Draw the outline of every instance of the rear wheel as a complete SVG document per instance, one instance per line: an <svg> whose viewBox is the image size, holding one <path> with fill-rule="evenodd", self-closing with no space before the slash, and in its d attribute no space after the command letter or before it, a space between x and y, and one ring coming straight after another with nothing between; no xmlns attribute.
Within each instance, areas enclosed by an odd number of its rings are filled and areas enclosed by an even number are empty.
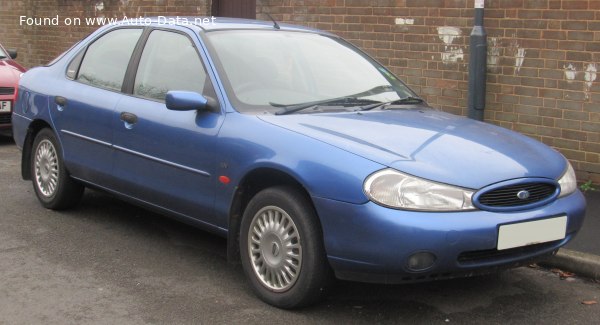
<svg viewBox="0 0 600 325"><path fill-rule="evenodd" d="M241 227L240 242L240 249L244 270L255 292L263 301L280 308L294 308L308 305L319 300L323 295L330 278L329 267L324 250L322 234L319 222L310 202L302 192L290 187L274 187L259 192L249 203L244 213Z"/></svg>
<svg viewBox="0 0 600 325"><path fill-rule="evenodd" d="M83 193L84 186L71 178L65 168L61 155L61 148L53 132L49 129L43 129L36 135L33 146L33 152L30 163L33 186L37 197L44 207L57 210L69 208L79 203Z"/></svg>

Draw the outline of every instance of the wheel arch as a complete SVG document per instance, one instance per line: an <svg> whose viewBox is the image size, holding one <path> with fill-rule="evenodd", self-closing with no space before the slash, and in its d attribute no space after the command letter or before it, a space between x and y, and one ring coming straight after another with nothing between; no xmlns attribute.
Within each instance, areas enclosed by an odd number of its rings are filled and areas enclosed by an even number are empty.
<svg viewBox="0 0 600 325"><path fill-rule="evenodd" d="M249 171L242 179L235 190L229 212L228 225L227 256L230 263L240 263L239 240L239 236L240 226L244 211L250 200L259 192L267 188L278 186L290 186L299 190L305 194L307 199L312 203L312 200L309 192L303 184L290 174L275 168L269 167L262 167ZM315 210L315 215L318 215ZM314 210L314 203L312 207Z"/></svg>
<svg viewBox="0 0 600 325"><path fill-rule="evenodd" d="M22 156L21 163L21 172L23 180L31 180L31 171L30 164L33 144L36 136L42 129L48 128L53 130L51 126L46 121L39 119L32 121L29 126L27 132L23 146Z"/></svg>

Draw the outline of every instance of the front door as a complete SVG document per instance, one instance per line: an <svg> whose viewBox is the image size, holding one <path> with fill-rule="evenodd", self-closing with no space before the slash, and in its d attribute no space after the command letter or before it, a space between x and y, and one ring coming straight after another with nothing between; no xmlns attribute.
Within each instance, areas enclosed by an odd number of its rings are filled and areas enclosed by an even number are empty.
<svg viewBox="0 0 600 325"><path fill-rule="evenodd" d="M119 188L124 194L183 216L191 217L214 225L212 209L214 203L215 169L215 138L224 116L220 113L205 111L174 111L166 109L165 100L166 93L171 90L193 91L214 98L214 91L196 47L187 34L155 29L150 34L141 55L133 86L133 95L124 97L118 104L113 117L115 160L115 172L121 181Z"/></svg>

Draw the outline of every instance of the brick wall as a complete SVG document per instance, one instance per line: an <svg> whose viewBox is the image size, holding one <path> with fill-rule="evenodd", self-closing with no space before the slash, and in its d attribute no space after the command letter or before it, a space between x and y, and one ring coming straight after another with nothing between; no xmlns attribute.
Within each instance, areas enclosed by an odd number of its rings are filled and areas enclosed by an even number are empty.
<svg viewBox="0 0 600 325"><path fill-rule="evenodd" d="M572 161L581 181L591 180L600 183L600 79L596 80L596 71L600 69L600 0L487 0L485 25L489 36L487 102L486 121L518 131L556 148ZM257 0L257 15L258 19L268 19L263 13L269 13L278 20L323 29L345 37L368 52L396 73L433 106L452 113L466 115L468 81L469 37L473 22L473 0L328 0L319 1Z"/></svg>
<svg viewBox="0 0 600 325"><path fill-rule="evenodd" d="M6 48L16 48L20 51L18 61L27 67L31 67L45 64L84 37L98 28L98 25L87 25L85 18L103 17L110 18L134 18L142 16L174 15L185 16L204 16L210 14L210 0L1 0L0 5L0 41ZM20 16L41 18L58 16L58 26L28 26L20 23ZM81 25L75 25L72 21L70 26L64 21L72 18L81 18Z"/></svg>
<svg viewBox="0 0 600 325"><path fill-rule="evenodd" d="M486 121L519 131L556 148L571 160L581 181L591 180L600 184L600 88L596 73L600 66L600 0L487 0L485 25L489 35L487 104ZM324 29L345 37L371 54L401 77L433 106L452 113L466 115L469 39L473 18L473 0L257 0L257 18L268 19L263 13L271 13L277 20ZM19 16L38 17L52 17L59 15L61 21L68 17L131 17L165 15L205 15L209 13L211 0L1 0L0 5L0 40L5 46L18 48L21 62L28 67L44 64L96 28L83 26L33 27L19 26Z"/></svg>

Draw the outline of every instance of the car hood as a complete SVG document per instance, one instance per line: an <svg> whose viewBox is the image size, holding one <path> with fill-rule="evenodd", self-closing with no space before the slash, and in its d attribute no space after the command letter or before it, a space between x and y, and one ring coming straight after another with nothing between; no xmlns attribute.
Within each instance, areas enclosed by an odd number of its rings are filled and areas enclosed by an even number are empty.
<svg viewBox="0 0 600 325"><path fill-rule="evenodd" d="M429 109L407 109L352 113L318 114L299 114L279 116L269 115L259 116L262 120L292 131L314 138L376 162L410 174L439 182L475 189L506 180L527 177L538 177L558 179L566 168L566 160L558 152L539 142L518 133L493 125Z"/></svg>
<svg viewBox="0 0 600 325"><path fill-rule="evenodd" d="M10 60L0 60L0 87L15 87L20 79L20 74L24 72L19 69L19 68L12 64Z"/></svg>

